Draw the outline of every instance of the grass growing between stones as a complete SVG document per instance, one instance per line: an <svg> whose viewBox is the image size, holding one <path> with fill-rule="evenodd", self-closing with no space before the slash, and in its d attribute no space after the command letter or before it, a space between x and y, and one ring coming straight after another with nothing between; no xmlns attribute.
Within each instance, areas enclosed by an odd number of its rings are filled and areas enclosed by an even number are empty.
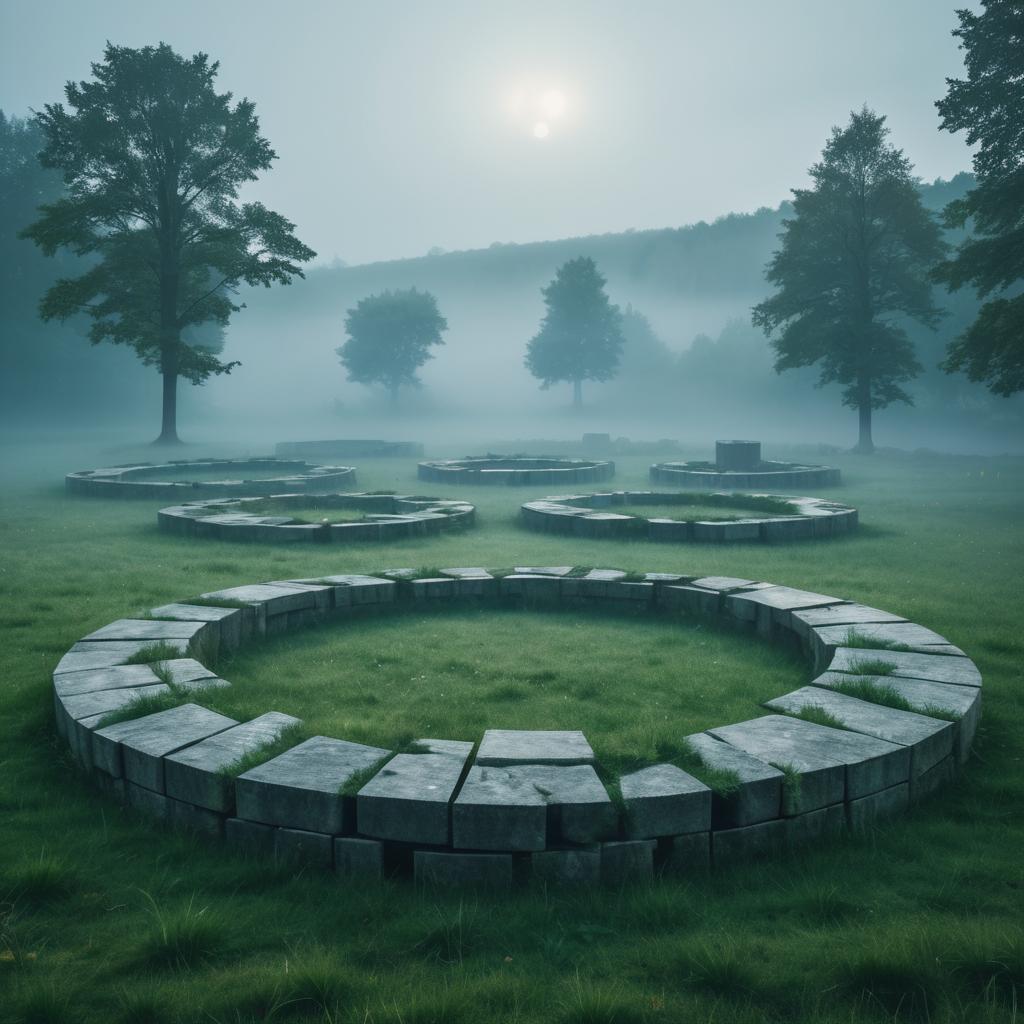
<svg viewBox="0 0 1024 1024"><path fill-rule="evenodd" d="M480 529L461 536L332 550L269 550L162 535L154 524L158 502L67 498L61 476L70 468L129 460L97 451L56 452L18 447L19 459L33 458L31 474L14 463L3 495L0 609L4 624L4 737L0 755L0 1021L252 1024L280 1020L345 1024L607 1022L753 1024L1003 1024L1014 1020L1024 987L1024 823L1018 810L1024 803L1024 634L1019 593L1024 563L1020 529L1024 468L1019 461L934 457L794 457L840 465L847 484L828 495L861 508L862 528L847 539L751 549L576 540L527 532L517 522L518 505L551 489L451 488L479 507ZM108 622L195 594L255 581L408 566L572 564L762 578L883 608L940 632L976 660L985 679L985 710L972 758L961 780L882 829L706 878L664 879L655 887L577 892L530 888L505 895L420 891L405 883L350 887L332 876L235 856L197 837L164 830L113 804L78 774L53 730L49 673L73 641ZM360 485L408 492L415 479L415 460L360 460ZM647 457L617 459L616 487L646 488ZM737 660L717 667L708 660L703 677L684 684L732 687ZM753 686L771 648L754 640L741 660ZM34 899L24 883L41 856L59 866L45 869ZM588 615L578 629L593 640L616 624ZM200 910L213 927L199 936L190 924ZM144 892L171 926L166 941ZM286 649L266 647L283 669ZM439 457L473 447L461 441Z"/></svg>

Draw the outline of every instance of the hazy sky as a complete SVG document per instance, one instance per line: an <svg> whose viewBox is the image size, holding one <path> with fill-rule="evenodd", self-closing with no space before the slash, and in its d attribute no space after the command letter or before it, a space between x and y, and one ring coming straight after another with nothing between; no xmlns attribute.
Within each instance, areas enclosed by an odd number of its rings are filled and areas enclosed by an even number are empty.
<svg viewBox="0 0 1024 1024"><path fill-rule="evenodd" d="M203 50L221 62L219 88L252 98L279 160L252 193L297 223L299 236L326 262L337 256L351 263L422 254L434 246L455 249L639 228L675 226L777 203L803 182L831 127L864 103L888 115L893 137L927 180L970 168L963 138L939 131L934 101L945 93L944 78L962 74L952 2L941 0L674 0L506 2L274 0L0 0L0 108L17 115L62 97L63 82L89 76L89 62L100 58L106 40L134 47L166 40L183 54Z"/></svg>

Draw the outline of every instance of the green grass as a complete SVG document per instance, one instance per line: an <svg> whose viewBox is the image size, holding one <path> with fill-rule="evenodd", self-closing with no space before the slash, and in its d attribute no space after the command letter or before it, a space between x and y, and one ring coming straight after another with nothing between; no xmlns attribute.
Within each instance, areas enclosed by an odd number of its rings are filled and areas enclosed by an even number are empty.
<svg viewBox="0 0 1024 1024"><path fill-rule="evenodd" d="M791 515L796 513L796 508L792 503L780 498L739 494L731 495L683 491L676 495L649 503L640 501L607 507L607 511L646 519L657 518L668 518L681 521L732 521L754 517Z"/></svg>
<svg viewBox="0 0 1024 1024"><path fill-rule="evenodd" d="M9 448L0 522L0 618L4 632L4 738L0 755L0 1021L252 1024L258 1021L342 1021L346 1024L608 1022L714 1021L718 1024L863 1024L920 1019L936 1024L1007 1024L1021 1004L1024 806L1024 644L1019 589L1024 563L1020 531L1024 467L1019 461L925 456L795 458L839 464L846 486L824 493L861 509L861 530L842 540L749 548L578 540L526 531L518 523L518 505L549 488L449 488L478 506L481 527L463 535L336 549L266 549L163 535L154 524L158 502L69 498L61 478L70 469L128 459L81 447L71 450ZM201 838L167 831L118 807L80 776L53 732L49 673L71 642L108 622L195 594L255 581L407 566L573 564L764 579L885 608L946 635L978 663L985 679L985 709L973 757L959 783L880 830L706 878L664 879L654 887L577 892L528 887L508 895L423 891L403 882L350 886L332 876L238 856ZM737 634L731 657L690 662L702 635L691 624L651 621L644 642L671 635L678 656L647 664L658 648L636 644L634 719L647 714L640 683L672 678L688 715L750 683L749 717L757 714L758 677L776 649ZM289 642L315 667L303 637L339 644L379 628L382 638L397 620L378 619L273 640L264 647L283 679L271 708L293 698L302 680L288 678ZM415 487L415 460L359 460L360 486L406 492ZM546 645L532 653L528 639L521 647L532 671L566 675L572 658ZM582 616L578 634L599 646L603 632L640 627L640 620ZM616 488L645 488L648 457L617 457ZM622 755L658 754L660 728ZM457 633L484 639L487 627L468 613ZM380 704L345 711L367 729ZM225 669L235 691L262 682ZM413 662L409 644L395 643L385 654ZM439 456L482 447L461 441ZM352 662L333 664L340 686ZM571 629L565 618L545 616L559 630ZM705 625L710 653L720 634ZM48 867L31 868L44 846Z"/></svg>
<svg viewBox="0 0 1024 1024"><path fill-rule="evenodd" d="M796 716L802 720L830 728L841 729L847 728L842 721L820 706L809 704L801 708Z"/></svg>
<svg viewBox="0 0 1024 1024"><path fill-rule="evenodd" d="M882 677L891 675L897 667L895 663L882 659L862 658L851 661L849 671L854 674L867 675Z"/></svg>
<svg viewBox="0 0 1024 1024"><path fill-rule="evenodd" d="M216 515L242 512L262 516L287 516L299 523L318 524L326 520L330 523L338 523L364 521L366 514L364 510L340 508L332 504L321 504L311 498L304 500L300 503L288 501L269 499L258 501L246 502L240 505L208 506L204 515Z"/></svg>
<svg viewBox="0 0 1024 1024"><path fill-rule="evenodd" d="M247 752L234 761L220 769L220 774L230 778L234 778L274 758L314 735L304 723L297 723L284 728L276 737Z"/></svg>

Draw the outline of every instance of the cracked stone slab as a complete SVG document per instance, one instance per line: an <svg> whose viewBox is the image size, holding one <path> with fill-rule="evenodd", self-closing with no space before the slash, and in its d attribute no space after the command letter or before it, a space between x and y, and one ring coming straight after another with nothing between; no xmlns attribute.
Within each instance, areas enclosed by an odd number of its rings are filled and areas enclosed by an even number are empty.
<svg viewBox="0 0 1024 1024"><path fill-rule="evenodd" d="M156 643L166 640L192 640L208 629L208 623L184 620L136 619L121 619L106 625L82 638L84 642L111 640L141 640Z"/></svg>
<svg viewBox="0 0 1024 1024"><path fill-rule="evenodd" d="M510 777L533 786L547 803L547 834L550 841L558 840L568 843L589 843L614 836L618 824L616 809L592 765L557 766L545 765L513 765L506 769Z"/></svg>
<svg viewBox="0 0 1024 1024"><path fill-rule="evenodd" d="M201 597L208 600L231 601L243 602L263 609L266 615L273 615L316 607L316 594L309 590L281 584L251 584L202 594Z"/></svg>
<svg viewBox="0 0 1024 1024"><path fill-rule="evenodd" d="M880 651L841 647L836 650L828 671L861 674L861 666L866 662L884 662L892 666L891 676L916 678L964 686L980 687L982 683L980 672L969 658L943 655L934 655L886 650ZM862 674L878 674L869 672Z"/></svg>
<svg viewBox="0 0 1024 1024"><path fill-rule="evenodd" d="M911 622L892 623L864 623L853 625L837 625L812 627L808 633L817 659L821 662L827 661L838 647L850 646L851 635L870 644L877 643L882 650L888 644L898 644L913 648L919 653L930 653L965 656L963 651L936 632Z"/></svg>
<svg viewBox="0 0 1024 1024"><path fill-rule="evenodd" d="M127 781L159 793L165 792L164 759L167 755L238 724L236 720L195 704L182 705L139 718L121 722L96 730L93 734L93 755L96 765L114 777L124 776Z"/></svg>
<svg viewBox="0 0 1024 1024"><path fill-rule="evenodd" d="M507 768L476 765L470 768L462 787L451 808L452 846L458 849L524 851L543 850L546 844L547 803L542 794L529 782L512 774Z"/></svg>
<svg viewBox="0 0 1024 1024"><path fill-rule="evenodd" d="M357 795L357 830L360 834L378 839L443 846L448 844L450 836L450 803L473 747L473 743L452 741L426 741L432 752L397 754L381 768L379 772L362 787Z"/></svg>
<svg viewBox="0 0 1024 1024"><path fill-rule="evenodd" d="M673 765L660 763L620 777L620 790L626 809L626 836L632 840L707 831L711 824L712 796L710 788L688 773Z"/></svg>
<svg viewBox="0 0 1024 1024"><path fill-rule="evenodd" d="M503 766L523 764L569 765L594 763L594 753L582 731L516 730L489 729L485 732L476 757L476 764L483 766Z"/></svg>
<svg viewBox="0 0 1024 1024"><path fill-rule="evenodd" d="M53 672L55 676L65 673L123 665L131 658L152 647L154 642L143 640L132 641L77 641L60 660ZM180 655L187 655L188 644L186 640L175 639L162 641L163 645L173 649Z"/></svg>
<svg viewBox="0 0 1024 1024"><path fill-rule="evenodd" d="M849 799L855 799L908 780L910 772L910 753L906 748L862 734L827 727L780 715L769 715L742 723L708 730L711 734L772 763L790 765L800 776L799 793L784 792L784 811L790 815Z"/></svg>
<svg viewBox="0 0 1024 1024"><path fill-rule="evenodd" d="M223 771L244 756L277 739L285 728L300 724L300 720L289 715L277 712L269 712L245 723L232 727L166 757L164 765L165 787L168 796L220 813L231 813L234 809L234 780Z"/></svg>
<svg viewBox="0 0 1024 1024"><path fill-rule="evenodd" d="M792 628L801 636L806 636L810 629L840 625L854 628L871 623L889 623L906 622L905 618L886 611L855 603L821 606L804 609L793 610L790 617Z"/></svg>
<svg viewBox="0 0 1024 1024"><path fill-rule="evenodd" d="M336 834L350 831L353 824L354 801L343 799L340 789L356 774L374 767L391 754L388 750L317 735L236 778L235 786L237 816L249 820L303 830Z"/></svg>
<svg viewBox="0 0 1024 1024"><path fill-rule="evenodd" d="M785 713L797 714L806 707L820 708L839 721L847 729L909 748L911 753L911 776L920 775L952 752L955 729L954 723L872 703L825 688L807 686L764 703L766 707Z"/></svg>
<svg viewBox="0 0 1024 1024"><path fill-rule="evenodd" d="M135 688L158 684L162 681L156 675L150 665L137 665L133 664L112 666L69 673L63 673L54 677L54 692L61 697L131 687Z"/></svg>
<svg viewBox="0 0 1024 1024"><path fill-rule="evenodd" d="M782 788L784 774L764 761L707 733L696 733L686 737L685 742L708 768L731 773L737 778L738 788L726 797L713 792L712 801L712 821L715 828L741 827L776 818L781 815Z"/></svg>
<svg viewBox="0 0 1024 1024"><path fill-rule="evenodd" d="M794 610L842 603L843 599L787 587L772 585L764 588L726 596L726 610L738 620L756 622L761 629L771 624L788 625L790 612Z"/></svg>

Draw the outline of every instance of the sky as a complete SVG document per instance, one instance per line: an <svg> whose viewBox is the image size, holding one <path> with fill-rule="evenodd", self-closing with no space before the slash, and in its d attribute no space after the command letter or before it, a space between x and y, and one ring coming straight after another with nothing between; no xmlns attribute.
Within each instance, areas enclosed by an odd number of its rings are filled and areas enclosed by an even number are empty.
<svg viewBox="0 0 1024 1024"><path fill-rule="evenodd" d="M296 223L298 236L318 252L318 263L360 263L506 243L682 225L777 204L803 184L831 129L864 104L888 116L892 142L904 149L922 179L948 178L971 167L963 137L939 131L934 102L945 93L945 78L963 75L953 2L934 0L622 0L519 0L514 4L492 0L296 0L286 4L264 0L0 0L0 109L17 117L61 99L65 80L88 78L107 41L135 47L165 41L182 53L206 52L221 64L217 88L254 100L263 130L280 159L248 192Z"/></svg>

